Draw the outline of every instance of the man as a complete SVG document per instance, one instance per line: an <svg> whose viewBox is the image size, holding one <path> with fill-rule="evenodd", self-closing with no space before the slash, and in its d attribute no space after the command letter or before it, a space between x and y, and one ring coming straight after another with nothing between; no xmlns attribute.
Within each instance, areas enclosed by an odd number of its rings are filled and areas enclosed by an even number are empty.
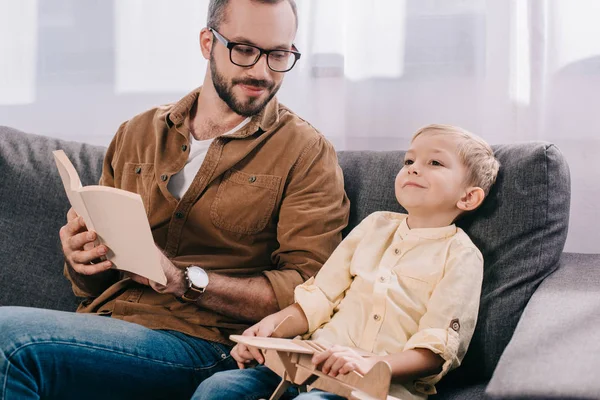
<svg viewBox="0 0 600 400"><path fill-rule="evenodd" d="M347 222L349 206L334 149L314 128L276 101L275 95L288 71L301 56L293 44L297 26L296 8L293 0L210 0L208 26L200 31L200 49L209 62L203 86L172 105L155 108L139 115L121 125L106 154L101 183L141 194L167 279L165 287L135 275L120 273L102 258L109 250L103 245L95 246L96 233L87 230L81 218L70 209L60 235L66 261L65 275L71 280L75 294L86 298L79 307L80 314L8 307L0 312L0 399L55 398L188 398L201 381L216 372L236 367L230 356L229 334L242 332L249 325L293 302L293 288L315 274L341 240L341 231Z"/></svg>

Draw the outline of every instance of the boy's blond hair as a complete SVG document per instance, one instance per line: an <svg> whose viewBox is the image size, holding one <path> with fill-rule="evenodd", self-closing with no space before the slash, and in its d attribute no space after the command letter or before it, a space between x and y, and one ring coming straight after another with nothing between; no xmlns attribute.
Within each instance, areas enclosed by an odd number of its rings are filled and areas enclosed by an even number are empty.
<svg viewBox="0 0 600 400"><path fill-rule="evenodd" d="M455 136L462 140L458 144L458 157L467 169L467 184L471 186L476 186L482 188L486 197L496 179L499 168L499 163L495 157L493 151L488 143L478 136L462 128L450 125L438 124L432 124L419 129L413 136L411 142L415 140L418 136L425 134L449 134Z"/></svg>

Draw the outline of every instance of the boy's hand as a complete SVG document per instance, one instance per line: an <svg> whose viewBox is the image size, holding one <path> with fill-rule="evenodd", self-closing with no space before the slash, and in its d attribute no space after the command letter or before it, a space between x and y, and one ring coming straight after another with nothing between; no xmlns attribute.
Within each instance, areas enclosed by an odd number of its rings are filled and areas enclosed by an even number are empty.
<svg viewBox="0 0 600 400"><path fill-rule="evenodd" d="M352 371L355 371L363 375L364 375L374 366L377 361L377 357L363 357L354 350L348 347L336 345L323 352L314 355L312 359L313 364L318 365L322 363L321 371L330 376L335 377L339 374L346 374Z"/></svg>
<svg viewBox="0 0 600 400"><path fill-rule="evenodd" d="M231 355L236 361L239 368L244 369L246 365L250 363L254 360L263 365L264 361L264 357L259 349L239 343L231 350ZM242 336L252 336L267 337L271 336L277 325L275 320L268 315L262 320L249 328L243 332Z"/></svg>

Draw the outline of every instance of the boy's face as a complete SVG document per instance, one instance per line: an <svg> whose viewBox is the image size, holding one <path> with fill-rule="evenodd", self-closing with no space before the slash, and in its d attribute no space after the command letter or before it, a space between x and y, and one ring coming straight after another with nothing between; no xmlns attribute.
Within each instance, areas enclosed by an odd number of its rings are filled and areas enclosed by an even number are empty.
<svg viewBox="0 0 600 400"><path fill-rule="evenodd" d="M430 216L434 213L452 213L458 211L457 204L467 189L466 181L467 169L459 159L457 149L458 139L452 135L426 133L418 136L412 143L405 156L404 165L398 174L395 181L395 192L398 202L410 213L417 212L421 214L425 213Z"/></svg>

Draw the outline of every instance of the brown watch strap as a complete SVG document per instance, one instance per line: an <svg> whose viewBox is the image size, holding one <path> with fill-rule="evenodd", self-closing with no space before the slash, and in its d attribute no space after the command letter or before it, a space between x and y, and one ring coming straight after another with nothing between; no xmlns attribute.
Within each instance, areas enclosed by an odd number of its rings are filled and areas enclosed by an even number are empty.
<svg viewBox="0 0 600 400"><path fill-rule="evenodd" d="M194 302L204 293L204 289L199 289L194 287L190 285L181 298L186 301L189 302Z"/></svg>

